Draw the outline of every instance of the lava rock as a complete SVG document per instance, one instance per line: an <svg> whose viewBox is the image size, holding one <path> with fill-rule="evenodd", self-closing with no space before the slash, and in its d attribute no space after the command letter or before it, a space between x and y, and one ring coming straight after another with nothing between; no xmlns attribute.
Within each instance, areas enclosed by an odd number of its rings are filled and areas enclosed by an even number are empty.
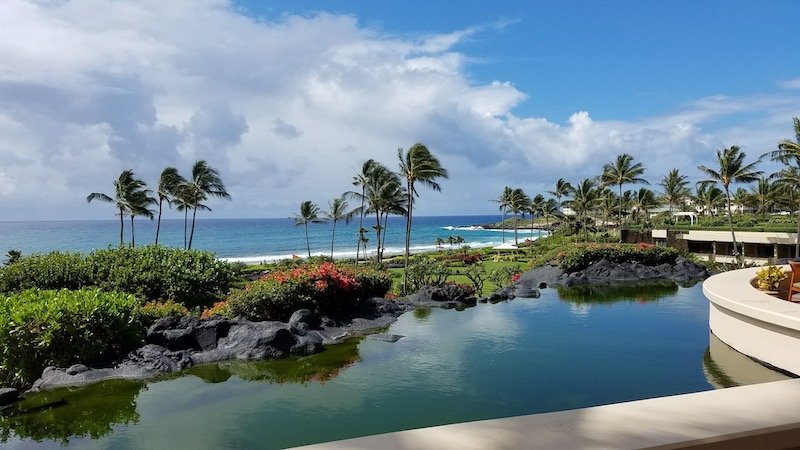
<svg viewBox="0 0 800 450"><path fill-rule="evenodd" d="M76 375L87 371L90 370L88 367L82 364L75 364L66 369L66 374L71 375Z"/></svg>
<svg viewBox="0 0 800 450"><path fill-rule="evenodd" d="M19 400L19 390L12 388L0 388L0 406L5 406L15 402Z"/></svg>

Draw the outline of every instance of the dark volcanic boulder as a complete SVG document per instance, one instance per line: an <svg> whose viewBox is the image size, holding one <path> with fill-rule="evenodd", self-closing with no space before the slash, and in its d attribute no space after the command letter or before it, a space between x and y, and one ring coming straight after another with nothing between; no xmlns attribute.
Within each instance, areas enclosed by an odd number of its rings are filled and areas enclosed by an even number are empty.
<svg viewBox="0 0 800 450"><path fill-rule="evenodd" d="M17 389L11 388L0 388L0 406L4 406L16 402L19 398L19 393Z"/></svg>

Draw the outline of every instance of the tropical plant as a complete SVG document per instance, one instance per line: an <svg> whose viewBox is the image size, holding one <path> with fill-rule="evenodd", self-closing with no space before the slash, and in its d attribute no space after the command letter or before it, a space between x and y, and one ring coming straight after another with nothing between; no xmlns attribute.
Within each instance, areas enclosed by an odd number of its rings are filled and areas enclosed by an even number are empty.
<svg viewBox="0 0 800 450"><path fill-rule="evenodd" d="M131 246L135 246L135 237L134 218L137 216L143 216L152 220L154 216L153 211L149 209L149 206L157 203L156 199L149 195L153 192L144 188L133 193L131 200L129 215L131 222Z"/></svg>
<svg viewBox="0 0 800 450"><path fill-rule="evenodd" d="M15 263L21 259L22 255L21 251L13 249L7 252L5 264L6 266L11 265Z"/></svg>
<svg viewBox="0 0 800 450"><path fill-rule="evenodd" d="M565 202L575 213L577 220L584 232L584 240L588 240L588 216L589 212L595 205L598 199L598 191L594 179L584 179L571 191L572 198Z"/></svg>
<svg viewBox="0 0 800 450"><path fill-rule="evenodd" d="M356 211L348 211L348 204L343 194L343 196L336 198L329 202L329 209L323 213L326 219L331 221L332 225L331 258L333 258L334 244L336 229L336 225L338 221L344 220L346 225L349 223Z"/></svg>
<svg viewBox="0 0 800 450"><path fill-rule="evenodd" d="M616 160L603 166L603 172L601 176L601 182L612 185L617 185L619 189L619 197L622 198L622 186L625 184L649 184L649 182L641 177L645 170L644 166L640 163L633 164L633 156L625 153L617 156ZM622 203L620 203L618 215L619 219L618 226L621 230L622 224ZM622 236L620 232L620 243Z"/></svg>
<svg viewBox="0 0 800 450"><path fill-rule="evenodd" d="M678 169L672 169L662 180L659 184L663 189L662 198L669 206L670 215L672 215L675 205L679 203L689 196L689 191L688 187L689 183L686 176L680 174Z"/></svg>
<svg viewBox="0 0 800 450"><path fill-rule="evenodd" d="M97 200L109 203L113 203L118 210L118 214L120 218L120 246L124 244L124 217L131 214L137 203L141 201L141 192L145 190L145 182L136 178L132 170L124 170L113 183L114 189L114 196L112 197L106 194L97 192L91 193L86 197L88 203Z"/></svg>
<svg viewBox="0 0 800 450"><path fill-rule="evenodd" d="M545 220L546 226L549 230L550 226L549 218L560 217L560 210L555 199L550 198L544 203L542 211L542 215Z"/></svg>
<svg viewBox="0 0 800 450"><path fill-rule="evenodd" d="M357 267L360 256L360 247L365 244L364 230L363 226L363 222L365 210L366 190L370 183L372 170L374 169L375 161L371 158L362 164L361 172L354 176L352 184L357 187L361 187L361 192L349 191L345 193L345 197L350 198L355 198L360 202L360 206L355 210L359 215L359 229L355 264ZM366 255L366 245L365 247L365 257Z"/></svg>
<svg viewBox="0 0 800 450"><path fill-rule="evenodd" d="M797 186L800 185L800 168L796 167L787 167L771 176L776 179L775 185L778 193L777 202L788 209L791 212L797 211L798 215L796 232L797 238L795 245L795 258L800 258L800 193L797 189Z"/></svg>
<svg viewBox="0 0 800 450"><path fill-rule="evenodd" d="M697 209L705 215L711 215L713 211L724 203L724 192L713 184L700 182L695 186L695 192L692 196L692 199Z"/></svg>
<svg viewBox="0 0 800 450"><path fill-rule="evenodd" d="M401 176L405 178L407 199L406 204L406 223L405 238L403 292L406 292L408 278L407 274L412 228L413 198L420 196L415 186L419 183L437 192L441 191L441 187L436 180L440 178L446 179L448 175L447 170L441 166L439 161L424 144L415 143L404 154L403 149L398 149L399 169Z"/></svg>
<svg viewBox="0 0 800 450"><path fill-rule="evenodd" d="M514 188L511 194L509 207L513 217L515 245L518 245L518 225L517 214L523 213L529 210L531 201L521 188Z"/></svg>
<svg viewBox="0 0 800 450"><path fill-rule="evenodd" d="M749 183L757 180L759 176L763 173L754 169L759 160L749 163L745 163L746 154L740 150L739 146L733 146L716 151L716 155L718 168L711 168L701 165L697 168L709 178L703 181L722 184L725 193L727 216L732 238L734 256L739 256L739 251L735 235L732 217L731 206L730 183Z"/></svg>
<svg viewBox="0 0 800 450"><path fill-rule="evenodd" d="M752 194L746 189L739 187L731 195L731 199L732 203L731 208L733 214L738 210L742 215L745 211L745 210L755 205L755 200Z"/></svg>
<svg viewBox="0 0 800 450"><path fill-rule="evenodd" d="M563 207L562 197L569 195L573 188L571 184L563 179L564 178L559 178L556 183L554 191L548 191L548 193L556 197L557 205L559 209Z"/></svg>
<svg viewBox="0 0 800 450"><path fill-rule="evenodd" d="M777 288L778 283L789 276L784 272L782 268L774 265L770 265L761 269L756 272L756 278L758 289L763 290L769 290Z"/></svg>
<svg viewBox="0 0 800 450"><path fill-rule="evenodd" d="M781 162L789 169L793 168L800 172L800 118L795 117L793 120L793 127L795 136L795 140L785 139L778 144L777 150L767 153L766 156L769 156L772 160ZM800 259L800 209L797 209L797 236L795 257ZM796 183L791 189L797 190L800 184ZM784 189L790 189L789 184L784 184ZM792 198L798 194L791 194Z"/></svg>
<svg viewBox="0 0 800 450"><path fill-rule="evenodd" d="M634 200L634 209L636 212L639 220L646 222L649 218L649 214L650 210L658 206L658 203L654 192L647 188L641 187L636 193Z"/></svg>
<svg viewBox="0 0 800 450"><path fill-rule="evenodd" d="M308 223L323 223L324 219L318 218L321 211L318 206L310 201L307 200L300 203L299 213L294 215L295 222L295 226L304 226L307 245L308 257L311 258L310 247L310 243L308 233Z"/></svg>
<svg viewBox="0 0 800 450"><path fill-rule="evenodd" d="M512 194L513 190L509 187L505 186L502 192L498 198L490 201L497 202L501 211L501 228L502 242L505 243L505 217L506 213L510 207L512 199Z"/></svg>
<svg viewBox="0 0 800 450"><path fill-rule="evenodd" d="M398 175L379 163L373 162L369 167L363 197L367 207L364 213L374 213L376 222L373 227L376 231L376 257L377 263L381 263L383 251L383 239L385 239L385 232L389 214L405 215L405 192ZM360 194L350 191L347 195L357 198Z"/></svg>
<svg viewBox="0 0 800 450"><path fill-rule="evenodd" d="M179 195L183 195L187 201L187 205L192 211L192 223L187 248L191 249L192 245L196 219L196 214L198 209L212 211L208 206L202 203L210 197L220 198L230 200L231 198L224 185L217 170L209 165L205 160L197 160L192 168L192 178L178 188Z"/></svg>
<svg viewBox="0 0 800 450"><path fill-rule="evenodd" d="M757 207L756 212L761 215L764 216L771 212L777 201L779 192L778 189L780 186L770 182L769 178L759 177L756 185L751 192L751 197L756 201Z"/></svg>
<svg viewBox="0 0 800 450"><path fill-rule="evenodd" d="M158 212L156 233L155 240L155 245L158 245L163 203L166 202L168 206L171 206L173 200L177 195L178 186L187 182L178 172L176 168L172 167L167 167L161 173L156 194L158 198Z"/></svg>
<svg viewBox="0 0 800 450"><path fill-rule="evenodd" d="M530 203L528 206L528 211L531 215L531 231L534 227L534 219L537 217L544 217L544 210L546 203L544 196L540 194L536 194L530 201Z"/></svg>

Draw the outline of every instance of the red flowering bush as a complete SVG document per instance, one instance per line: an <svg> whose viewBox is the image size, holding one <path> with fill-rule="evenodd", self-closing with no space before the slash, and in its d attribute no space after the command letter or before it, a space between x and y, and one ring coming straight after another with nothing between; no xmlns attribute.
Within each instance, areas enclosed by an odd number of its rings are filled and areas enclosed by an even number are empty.
<svg viewBox="0 0 800 450"><path fill-rule="evenodd" d="M481 261L481 254L479 253L472 253L470 254L463 254L461 258L462 263L465 265L471 265Z"/></svg>
<svg viewBox="0 0 800 450"><path fill-rule="evenodd" d="M201 318L208 319L216 316L217 317L231 318L233 315L230 307L226 301L220 301L214 303L212 307L204 309L201 315Z"/></svg>
<svg viewBox="0 0 800 450"><path fill-rule="evenodd" d="M511 283L515 283L516 282L520 279L521 275L520 273L515 273L511 278Z"/></svg>
<svg viewBox="0 0 800 450"><path fill-rule="evenodd" d="M391 281L388 275L382 272L372 271L357 272L352 269L338 266L331 262L324 262L275 271L263 276L257 281L249 284L243 290L232 293L228 300L233 315L243 315L252 320L287 320L291 313L302 308L307 308L326 315L335 314L350 308L364 299L383 296L391 287Z"/></svg>

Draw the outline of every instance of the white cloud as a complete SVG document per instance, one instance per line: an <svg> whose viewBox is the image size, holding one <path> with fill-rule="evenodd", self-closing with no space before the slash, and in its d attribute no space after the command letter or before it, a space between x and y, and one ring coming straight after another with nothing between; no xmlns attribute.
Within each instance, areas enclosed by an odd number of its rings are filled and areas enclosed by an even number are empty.
<svg viewBox="0 0 800 450"><path fill-rule="evenodd" d="M778 85L780 88L790 90L800 90L800 77L792 79L787 80L779 81Z"/></svg>
<svg viewBox="0 0 800 450"><path fill-rule="evenodd" d="M306 17L288 16L276 21L249 19L224 0L119 0L78 0L48 3L8 0L0 3L0 219L106 217L107 211L85 204L86 193L107 190L120 170L131 168L153 185L162 168L170 164L186 172L195 158L204 158L220 170L234 200L212 205L216 217L286 217L302 199L322 204L351 186L351 179L365 159L374 158L394 168L397 148L423 141L437 153L451 173L440 195L424 195L419 202L420 214L479 213L496 209L489 201L506 185L520 185L530 192L546 190L559 176L574 180L593 175L618 153L628 152L645 162L653 182L674 166L690 171L710 157L715 147L737 144L756 154L791 134L790 117L800 115L798 95L786 92L737 98L713 96L692 101L679 110L634 122L594 120L589 112L576 112L563 125L543 118L517 116L513 110L529 97L506 79L482 85L472 83L466 70L471 58L454 47L481 32L481 27L425 36L398 36L360 25L356 17L323 13ZM790 89L798 80L789 80L780 86Z"/></svg>

